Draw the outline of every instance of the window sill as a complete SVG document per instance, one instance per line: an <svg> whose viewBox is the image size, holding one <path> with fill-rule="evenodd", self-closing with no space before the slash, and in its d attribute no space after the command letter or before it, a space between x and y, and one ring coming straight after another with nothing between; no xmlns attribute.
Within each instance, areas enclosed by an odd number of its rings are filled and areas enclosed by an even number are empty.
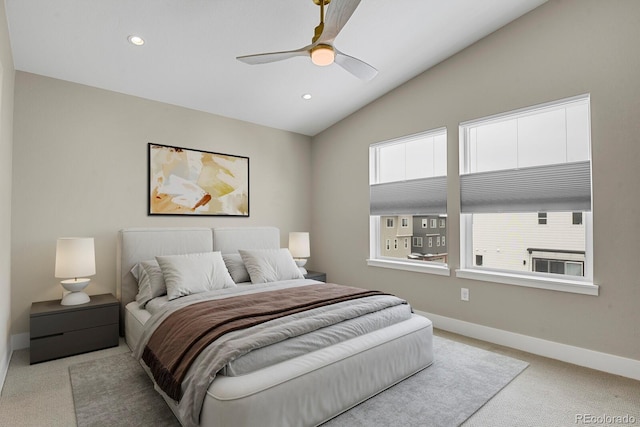
<svg viewBox="0 0 640 427"><path fill-rule="evenodd" d="M439 265L431 264L420 264L411 262L382 259L367 259L367 265L369 266L401 270L446 276L450 276L450 270L446 264Z"/></svg>
<svg viewBox="0 0 640 427"><path fill-rule="evenodd" d="M494 282L499 283L550 290L580 294L598 296L599 292L599 286L589 282L566 279L560 279L541 277L534 277L509 273L472 269L456 269L456 277L460 278Z"/></svg>

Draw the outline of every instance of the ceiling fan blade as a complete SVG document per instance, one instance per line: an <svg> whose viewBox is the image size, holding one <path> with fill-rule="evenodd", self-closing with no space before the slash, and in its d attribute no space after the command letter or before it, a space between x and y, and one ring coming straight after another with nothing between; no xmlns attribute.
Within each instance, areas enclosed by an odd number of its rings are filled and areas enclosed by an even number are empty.
<svg viewBox="0 0 640 427"><path fill-rule="evenodd" d="M308 56L311 45L303 48L295 50L289 51L275 52L242 56L237 57L236 59L247 64L253 65L260 64L275 62L284 60L292 58L298 56Z"/></svg>
<svg viewBox="0 0 640 427"><path fill-rule="evenodd" d="M318 43L331 44L348 21L360 3L361 0L335 0L328 5L327 13L325 18L324 29L317 42Z"/></svg>
<svg viewBox="0 0 640 427"><path fill-rule="evenodd" d="M335 57L335 63L342 67L344 69L360 79L366 81L373 79L378 73L377 69L366 63L358 59L345 54L334 48L336 54Z"/></svg>

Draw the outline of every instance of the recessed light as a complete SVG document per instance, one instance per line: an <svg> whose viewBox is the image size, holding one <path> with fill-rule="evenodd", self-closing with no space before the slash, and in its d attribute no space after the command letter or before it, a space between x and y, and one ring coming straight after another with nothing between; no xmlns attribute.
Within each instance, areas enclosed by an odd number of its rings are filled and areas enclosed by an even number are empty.
<svg viewBox="0 0 640 427"><path fill-rule="evenodd" d="M143 39L139 36L134 35L130 35L129 37L128 35L128 41L133 44L137 46L141 46L145 43L144 39Z"/></svg>
<svg viewBox="0 0 640 427"><path fill-rule="evenodd" d="M312 95L308 93L306 93L302 95L302 98L306 100L310 100L312 97Z"/></svg>

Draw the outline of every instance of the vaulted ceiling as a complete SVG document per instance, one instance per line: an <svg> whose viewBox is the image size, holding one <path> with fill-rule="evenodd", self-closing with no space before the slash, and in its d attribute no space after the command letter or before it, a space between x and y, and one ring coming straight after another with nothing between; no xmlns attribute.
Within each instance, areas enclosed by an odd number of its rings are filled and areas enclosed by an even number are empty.
<svg viewBox="0 0 640 427"><path fill-rule="evenodd" d="M15 69L172 104L308 135L315 135L382 95L542 4L545 0L363 0L335 40L335 46L341 51L362 60L379 70L377 76L369 81L361 81L336 64L325 67L314 66L306 55L263 65L248 65L237 60L237 56L301 48L309 44L320 19L320 8L311 0L124 0L94 1L80 0L5 0ZM129 35L139 35L146 41L142 47L128 42ZM346 0L332 0L327 9ZM302 99L303 94L311 94L311 100Z"/></svg>

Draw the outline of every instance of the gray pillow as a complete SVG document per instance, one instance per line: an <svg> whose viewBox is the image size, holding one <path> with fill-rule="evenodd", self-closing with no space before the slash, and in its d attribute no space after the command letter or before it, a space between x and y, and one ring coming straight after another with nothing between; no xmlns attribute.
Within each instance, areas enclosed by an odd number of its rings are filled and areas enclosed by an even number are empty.
<svg viewBox="0 0 640 427"><path fill-rule="evenodd" d="M223 254L222 256L225 264L234 282L237 283L250 282L251 280L249 274L239 253L234 254Z"/></svg>
<svg viewBox="0 0 640 427"><path fill-rule="evenodd" d="M165 295L167 291L164 279L163 274L156 260L142 261L131 270L134 276L138 281L138 292L136 300L143 309L150 300L159 296Z"/></svg>
<svg viewBox="0 0 640 427"><path fill-rule="evenodd" d="M164 256L157 256L156 259L163 273L166 286L168 299L171 300L184 296L212 290L227 288L236 286L231 277L225 265L220 252L206 252L180 255Z"/></svg>
<svg viewBox="0 0 640 427"><path fill-rule="evenodd" d="M288 249L284 248L280 249L252 250L238 250L251 279L251 283L266 283L284 280L299 279L303 279L304 277L294 260Z"/></svg>

